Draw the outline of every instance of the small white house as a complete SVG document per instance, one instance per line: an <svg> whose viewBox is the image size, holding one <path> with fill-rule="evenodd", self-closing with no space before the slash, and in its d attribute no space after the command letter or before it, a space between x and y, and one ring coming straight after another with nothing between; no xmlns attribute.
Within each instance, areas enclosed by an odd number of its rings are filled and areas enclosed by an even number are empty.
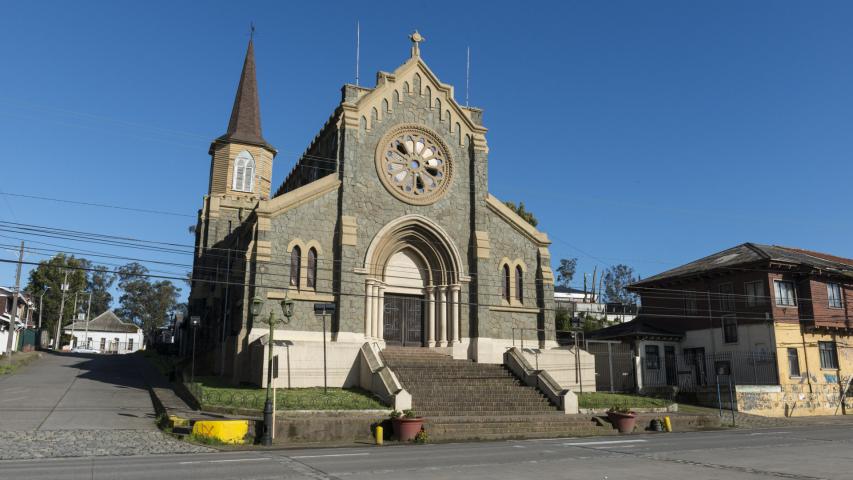
<svg viewBox="0 0 853 480"><path fill-rule="evenodd" d="M144 337L142 329L134 324L121 321L111 309L88 322L82 321L77 321L64 327L64 333L72 335L73 339L72 348L85 348L95 350L104 353L113 353L122 354L135 352L144 348Z"/></svg>

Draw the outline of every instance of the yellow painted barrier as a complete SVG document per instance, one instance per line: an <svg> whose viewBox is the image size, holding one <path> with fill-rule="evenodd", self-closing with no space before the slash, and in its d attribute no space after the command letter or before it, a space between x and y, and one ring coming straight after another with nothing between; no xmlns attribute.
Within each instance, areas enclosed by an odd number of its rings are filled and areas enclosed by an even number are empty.
<svg viewBox="0 0 853 480"><path fill-rule="evenodd" d="M671 421L669 416L665 416L664 419L664 423L665 431L668 432L672 432L672 428Z"/></svg>
<svg viewBox="0 0 853 480"><path fill-rule="evenodd" d="M190 423L189 419L184 418L173 415L169 415L169 423L172 428L179 427L189 427Z"/></svg>
<svg viewBox="0 0 853 480"><path fill-rule="evenodd" d="M375 430L375 437L376 443L377 445L381 445L383 444L383 440L384 430L382 426L377 426Z"/></svg>
<svg viewBox="0 0 853 480"><path fill-rule="evenodd" d="M213 438L217 439L225 443L242 443L248 432L249 424L249 420L199 420L194 423L192 433L195 435Z"/></svg>

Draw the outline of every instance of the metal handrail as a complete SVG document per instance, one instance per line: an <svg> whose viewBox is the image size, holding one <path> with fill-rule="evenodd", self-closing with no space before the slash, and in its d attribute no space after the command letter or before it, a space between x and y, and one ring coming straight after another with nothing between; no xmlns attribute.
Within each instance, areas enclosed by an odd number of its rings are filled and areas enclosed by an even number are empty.
<svg viewBox="0 0 853 480"><path fill-rule="evenodd" d="M524 349L524 331L546 332L545 333L552 331L549 329L543 329L523 327L512 327L512 344L514 348L516 345L516 339L515 332L520 330L520 348ZM580 335L580 345L585 345L585 332L581 329L573 329L565 330L559 329L557 330L552 330L556 333L571 333L573 337L575 347L579 347L578 338Z"/></svg>

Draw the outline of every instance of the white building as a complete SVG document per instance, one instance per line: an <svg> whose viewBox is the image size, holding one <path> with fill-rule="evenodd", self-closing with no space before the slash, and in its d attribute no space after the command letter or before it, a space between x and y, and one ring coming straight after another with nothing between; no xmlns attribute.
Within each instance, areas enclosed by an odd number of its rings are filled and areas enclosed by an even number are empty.
<svg viewBox="0 0 853 480"><path fill-rule="evenodd" d="M636 316L638 306L618 303L600 303L598 294L568 287L554 286L554 301L557 309L564 309L569 312L570 318L582 315L588 315L595 318L607 320L608 324L623 323L633 320Z"/></svg>
<svg viewBox="0 0 853 480"><path fill-rule="evenodd" d="M144 348L144 337L142 329L135 324L122 322L111 309L88 322L78 321L64 327L64 333L74 337L72 348L84 348L96 350L102 353L117 353L121 354L134 352Z"/></svg>
<svg viewBox="0 0 853 480"><path fill-rule="evenodd" d="M12 306L14 299L14 290L6 287L0 287L0 354L4 354L6 351L12 313ZM18 350L19 336L24 328L31 323L34 308L32 300L28 295L21 293L18 297L18 301L17 310L15 314L15 327L13 331L13 343L12 348L13 352Z"/></svg>

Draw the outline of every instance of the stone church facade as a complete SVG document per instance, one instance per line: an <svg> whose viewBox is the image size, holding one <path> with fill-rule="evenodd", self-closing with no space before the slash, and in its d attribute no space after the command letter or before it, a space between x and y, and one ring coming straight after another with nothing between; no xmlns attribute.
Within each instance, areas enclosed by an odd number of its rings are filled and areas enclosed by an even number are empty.
<svg viewBox="0 0 853 480"><path fill-rule="evenodd" d="M227 133L211 143L210 185L198 218L190 314L202 317L197 339L213 371L237 381L265 384L267 322L270 314L282 319L281 301L287 297L296 303L291 322L275 326L276 386L304 387L323 384L323 323L312 310L315 303L335 303L337 312L329 318L327 340L329 386L347 386L359 383L359 351L366 342L381 350L389 345L434 349L457 358L486 363L502 363L505 350L524 335L528 346L555 349L553 286L548 237L527 223L488 191L488 148L482 110L458 104L452 87L440 81L420 56L420 35L414 33L409 58L392 73L378 72L375 87L344 85L340 102L279 188L272 190L271 177L276 150L262 135L253 46L250 41ZM253 318L249 310L252 298L264 299L263 313Z"/></svg>

